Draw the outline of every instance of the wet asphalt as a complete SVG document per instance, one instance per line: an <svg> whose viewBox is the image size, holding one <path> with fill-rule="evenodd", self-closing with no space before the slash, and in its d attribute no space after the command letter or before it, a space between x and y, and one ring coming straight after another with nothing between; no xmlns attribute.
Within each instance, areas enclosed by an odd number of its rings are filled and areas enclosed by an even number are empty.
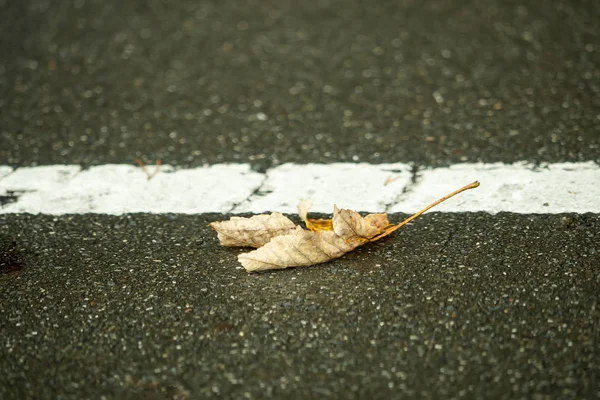
<svg viewBox="0 0 600 400"><path fill-rule="evenodd" d="M199 398L536 398L600 398L600 356L600 216L596 214L531 215L433 212L386 239L319 266L248 275L235 260L241 250L220 247L208 224L227 215L0 215L0 399ZM0 1L0 165L82 164L126 163L138 158L186 167L221 162L250 162L258 171L285 162L410 162L419 167L478 161L535 162L600 161L600 10L594 2L394 1L239 2L157 1Z"/></svg>

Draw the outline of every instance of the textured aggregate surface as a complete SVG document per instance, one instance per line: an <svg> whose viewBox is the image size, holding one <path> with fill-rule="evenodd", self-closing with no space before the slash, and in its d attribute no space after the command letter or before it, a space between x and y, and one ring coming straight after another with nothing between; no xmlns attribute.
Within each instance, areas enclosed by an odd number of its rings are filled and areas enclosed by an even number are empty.
<svg viewBox="0 0 600 400"><path fill-rule="evenodd" d="M195 398L575 398L600 398L599 215L429 214L389 239L358 250L328 265L251 276L236 268L238 250L221 248L206 224L224 215L37 216L12 214L0 216L0 399ZM0 166L127 163L137 158L180 166L249 161L258 171L285 162L413 162L416 168L468 161L600 162L600 8L595 0L518 2L510 0L424 1L223 1L0 0Z"/></svg>
<svg viewBox="0 0 600 400"><path fill-rule="evenodd" d="M145 158L170 164L192 166L226 161L255 163L258 169L283 162L328 161L403 162L432 165L469 161L600 161L600 10L595 0L566 2L557 0L528 2L480 0L440 1L386 0L368 3L348 0L276 1L253 0L230 3L207 1L85 0L63 1L58 4L45 0L0 1L0 54L0 141L0 164L16 165L77 163L88 165Z"/></svg>
<svg viewBox="0 0 600 400"><path fill-rule="evenodd" d="M317 398L592 398L599 395L599 351L600 219L595 215L566 215L540 216L434 213L382 242L366 246L334 262L313 267L250 275L240 269L235 257L241 250L218 247L214 233L205 224L221 216L134 215L119 217L83 215L57 219L50 216L0 216L0 265L19 269L0 274L0 325L2 330L0 398L101 398L202 398Z"/></svg>

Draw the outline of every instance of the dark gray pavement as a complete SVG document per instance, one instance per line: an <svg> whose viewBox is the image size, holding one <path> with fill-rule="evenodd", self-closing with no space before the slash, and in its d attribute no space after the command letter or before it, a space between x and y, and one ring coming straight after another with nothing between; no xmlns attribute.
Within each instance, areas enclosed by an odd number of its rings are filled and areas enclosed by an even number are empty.
<svg viewBox="0 0 600 400"><path fill-rule="evenodd" d="M252 275L236 268L238 250L220 247L207 223L221 216L134 215L119 217L97 216L0 216L0 236L8 263L22 265L22 270L0 275L0 314L3 328L1 398L200 398L208 396L238 398L594 398L597 394L600 307L598 301L600 218L596 215L566 216L541 216L434 213L382 242L366 246L330 264Z"/></svg>
<svg viewBox="0 0 600 400"><path fill-rule="evenodd" d="M197 398L600 398L600 310L600 215L441 214L432 212L392 237L320 266L251 275L238 268L236 249L221 248L207 224L224 215L33 216L0 215L0 399ZM468 161L600 161L600 10L595 1L428 1L327 1L303 2L281 1L214 2L204 1L0 1L0 165L128 163L139 157L185 167L218 162L251 162L258 170L281 162L414 162L417 167Z"/></svg>
<svg viewBox="0 0 600 400"><path fill-rule="evenodd" d="M317 161L415 162L419 164L446 164L462 161L600 161L600 8L595 1L479 1L289 1L249 1L229 3L206 1L152 1L80 0L53 2L37 0L12 1L0 1L0 87L1 131L0 163L15 165L78 163L86 165L123 162L139 157L177 165L196 165L226 161L255 163L259 167L275 163Z"/></svg>

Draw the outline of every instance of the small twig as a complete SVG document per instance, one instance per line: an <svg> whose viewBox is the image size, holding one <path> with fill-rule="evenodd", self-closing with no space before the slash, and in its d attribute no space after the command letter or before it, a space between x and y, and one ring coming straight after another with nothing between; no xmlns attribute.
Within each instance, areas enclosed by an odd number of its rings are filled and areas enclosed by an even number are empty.
<svg viewBox="0 0 600 400"><path fill-rule="evenodd" d="M161 160L156 160L156 165L154 170L151 174L148 170L144 162L140 159L136 159L135 162L136 163L140 166L145 173L147 177L147 180L149 180L156 176L159 171L161 164Z"/></svg>
<svg viewBox="0 0 600 400"><path fill-rule="evenodd" d="M399 177L401 176L395 176L391 175L387 177L384 183L384 186L386 186L395 181L401 178Z"/></svg>

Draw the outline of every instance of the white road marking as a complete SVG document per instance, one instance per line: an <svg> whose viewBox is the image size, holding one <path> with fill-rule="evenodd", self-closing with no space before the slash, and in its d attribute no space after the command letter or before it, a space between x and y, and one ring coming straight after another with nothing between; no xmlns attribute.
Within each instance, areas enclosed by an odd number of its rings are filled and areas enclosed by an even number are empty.
<svg viewBox="0 0 600 400"><path fill-rule="evenodd" d="M215 212L226 213L249 196L262 183L263 175L251 170L248 164L222 164L190 169L175 170L168 166L162 166L159 173L149 181L141 168L130 165L108 165L96 166L83 171L77 166L52 166L20 168L0 181L0 195L18 195L17 201L7 203L0 209L0 213L38 213L59 215L64 214L96 213L117 214L142 212L149 213L200 213Z"/></svg>
<svg viewBox="0 0 600 400"><path fill-rule="evenodd" d="M417 211L433 199L456 189L467 183L477 180L481 182L481 186L477 189L466 192L436 207L436 211L468 212L473 211L530 213L600 212L600 165L589 163L571 163L549 164L536 168L526 164L457 164L448 168L430 169L421 172L415 190L407 192L399 202L391 208L390 212Z"/></svg>
<svg viewBox="0 0 600 400"><path fill-rule="evenodd" d="M104 165L82 170L78 166L64 165L19 168L15 170L7 166L0 166L0 213L39 213L55 215L89 213L119 214L128 213L232 213L281 211L295 214L297 202L304 197L313 200L312 212L331 213L335 203L342 208L373 212L414 212L449 192L475 180L482 182L480 187L462 194L439 206L434 210L449 212L490 212L538 213L587 212L600 213L600 166L592 162L551 164L535 167L527 163L505 164L459 164L446 168L430 168L419 170L414 178L409 164L358 164L348 163L296 165L286 164L275 167L262 174L251 170L249 164L221 164L189 169L176 169L164 165L154 178L148 180L141 168L131 165Z"/></svg>
<svg viewBox="0 0 600 400"><path fill-rule="evenodd" d="M391 204L402 191L411 181L411 167L406 164L381 164L377 165L369 164L335 163L333 164L310 164L306 165L290 164L285 164L267 171L265 181L259 192L252 196L233 211L259 213L267 211L295 212L299 199L310 199L314 203L311 211L331 213L334 204L356 210L380 211L385 209L387 204ZM386 179L391 176L400 178L388 184L384 184Z"/></svg>
<svg viewBox="0 0 600 400"><path fill-rule="evenodd" d="M6 166L0 166L0 180L2 179L13 172L13 168Z"/></svg>

